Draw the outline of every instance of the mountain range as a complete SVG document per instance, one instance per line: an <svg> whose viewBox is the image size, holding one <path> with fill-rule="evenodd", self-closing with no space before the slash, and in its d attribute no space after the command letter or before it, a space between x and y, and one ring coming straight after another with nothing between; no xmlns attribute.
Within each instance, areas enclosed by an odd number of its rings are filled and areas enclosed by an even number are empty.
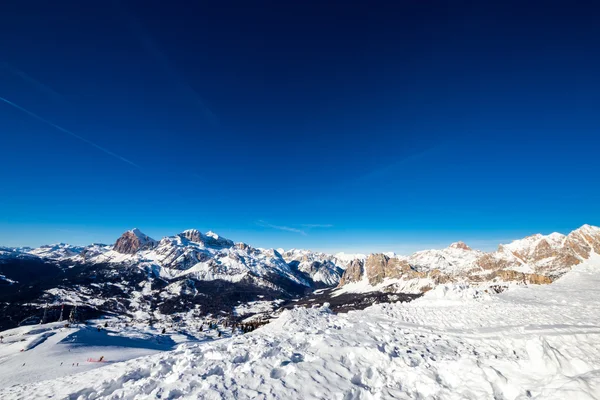
<svg viewBox="0 0 600 400"><path fill-rule="evenodd" d="M464 242L457 242L444 249L420 251L408 256L389 256L382 254L371 254L364 260L355 260L345 271L341 279L340 285L358 290L373 289L404 292L425 292L440 284L461 283L475 285L513 282L527 284L548 284L567 272L574 266L590 258L593 253L600 254L600 228L588 225L584 225L566 235L555 233L547 235L536 234L505 245L500 245L496 251L488 253L472 249Z"/></svg>
<svg viewBox="0 0 600 400"><path fill-rule="evenodd" d="M319 289L327 289L331 296L347 293L397 292L419 294L440 285L455 283L483 286L496 290L510 284L548 284L594 254L600 254L600 227L585 225L565 235L554 233L547 235L536 234L499 247L492 253L472 249L464 242L457 242L444 249L420 251L408 256L401 256L391 253L379 253L367 255L329 254L307 250L262 249L224 238L213 232L202 233L192 229L156 240L136 229L125 232L113 245L96 244L77 246L62 243L34 248L0 248L0 329L45 318L56 318L60 304L72 308L77 306L83 318L107 314L126 316L131 319L152 321L165 315L197 314L241 315L235 312L241 305L256 302L295 301Z"/></svg>

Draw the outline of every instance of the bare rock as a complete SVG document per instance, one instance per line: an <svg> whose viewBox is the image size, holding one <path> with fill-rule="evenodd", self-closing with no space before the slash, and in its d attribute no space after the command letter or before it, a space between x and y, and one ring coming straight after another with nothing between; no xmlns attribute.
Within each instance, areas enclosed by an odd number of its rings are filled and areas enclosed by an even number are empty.
<svg viewBox="0 0 600 400"><path fill-rule="evenodd" d="M342 286L348 283L357 282L363 279L364 269L363 263L361 260L355 259L351 263L348 267L344 272L340 280L339 286Z"/></svg>
<svg viewBox="0 0 600 400"><path fill-rule="evenodd" d="M113 248L113 250L123 254L134 254L141 250L148 250L153 248L157 246L157 241L144 234L137 229L133 229L124 233L116 242Z"/></svg>

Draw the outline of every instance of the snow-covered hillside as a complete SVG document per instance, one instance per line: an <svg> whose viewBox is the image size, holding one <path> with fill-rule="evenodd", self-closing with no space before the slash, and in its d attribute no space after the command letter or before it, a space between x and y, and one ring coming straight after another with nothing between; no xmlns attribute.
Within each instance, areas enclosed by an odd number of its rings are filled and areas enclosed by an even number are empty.
<svg viewBox="0 0 600 400"><path fill-rule="evenodd" d="M338 284L344 269L348 266L348 261L329 254L307 250L293 249L280 252L285 261L302 273L310 277L313 281L318 283L322 286L334 286Z"/></svg>
<svg viewBox="0 0 600 400"><path fill-rule="evenodd" d="M180 345L176 350L107 366L97 370L48 381L0 389L2 399L24 399L38 397L92 399L109 398L298 399L413 399L417 398L456 399L600 399L600 389L600 256L593 254L588 260L578 265L551 285L515 288L498 295L453 286L431 291L423 297L410 303L375 305L364 310L335 315L326 307L286 311L278 320L249 334L205 343Z"/></svg>

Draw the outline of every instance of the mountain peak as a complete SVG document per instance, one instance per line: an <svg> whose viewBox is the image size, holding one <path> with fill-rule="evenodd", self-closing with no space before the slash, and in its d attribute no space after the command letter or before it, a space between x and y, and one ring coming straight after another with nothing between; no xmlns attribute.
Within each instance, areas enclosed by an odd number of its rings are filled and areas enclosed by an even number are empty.
<svg viewBox="0 0 600 400"><path fill-rule="evenodd" d="M465 250L471 251L472 250L468 245L461 241L457 241L459 242L455 242L449 245L449 248Z"/></svg>
<svg viewBox="0 0 600 400"><path fill-rule="evenodd" d="M188 229L186 230L185 230L178 235L181 237L183 237L193 242L202 243L203 241L202 239L203 235L196 229Z"/></svg>
<svg viewBox="0 0 600 400"><path fill-rule="evenodd" d="M137 251L147 249L153 248L157 242L153 239L136 228L135 228L126 232L118 238L113 247L113 250L123 254L135 254Z"/></svg>
<svg viewBox="0 0 600 400"><path fill-rule="evenodd" d="M583 225L574 231L575 232L600 232L600 228L596 226L594 226L587 224L585 224Z"/></svg>
<svg viewBox="0 0 600 400"><path fill-rule="evenodd" d="M206 234L202 234L201 232L196 229L188 229L177 235L190 241L202 244L209 247L231 247L234 245L233 241L222 237L212 231L208 231Z"/></svg>
<svg viewBox="0 0 600 400"><path fill-rule="evenodd" d="M208 231L205 235L208 237L210 237L214 239L218 239L217 240L221 237L219 235L212 231Z"/></svg>
<svg viewBox="0 0 600 400"><path fill-rule="evenodd" d="M129 232L130 232L137 236L137 237L142 238L150 238L140 230L138 228L134 228L128 231Z"/></svg>

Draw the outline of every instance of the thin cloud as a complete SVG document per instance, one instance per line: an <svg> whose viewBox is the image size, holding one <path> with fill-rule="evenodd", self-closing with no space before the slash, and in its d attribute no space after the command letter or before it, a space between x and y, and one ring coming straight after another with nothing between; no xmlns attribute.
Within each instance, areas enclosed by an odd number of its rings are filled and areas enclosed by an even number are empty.
<svg viewBox="0 0 600 400"><path fill-rule="evenodd" d="M302 224L301 226L304 228L310 229L315 228L330 228L334 226L331 224Z"/></svg>
<svg viewBox="0 0 600 400"><path fill-rule="evenodd" d="M97 144L62 127L20 106L13 102L2 97L0 97L0 100L13 107L46 124L51 126L60 131L78 139L100 150L105 153L114 157L139 169L142 169L142 167L126 158L119 155Z"/></svg>
<svg viewBox="0 0 600 400"><path fill-rule="evenodd" d="M271 224L265 221L261 220L260 220L256 223L260 226L279 230L284 231L296 233L306 236L308 234L304 230L296 228Z"/></svg>

